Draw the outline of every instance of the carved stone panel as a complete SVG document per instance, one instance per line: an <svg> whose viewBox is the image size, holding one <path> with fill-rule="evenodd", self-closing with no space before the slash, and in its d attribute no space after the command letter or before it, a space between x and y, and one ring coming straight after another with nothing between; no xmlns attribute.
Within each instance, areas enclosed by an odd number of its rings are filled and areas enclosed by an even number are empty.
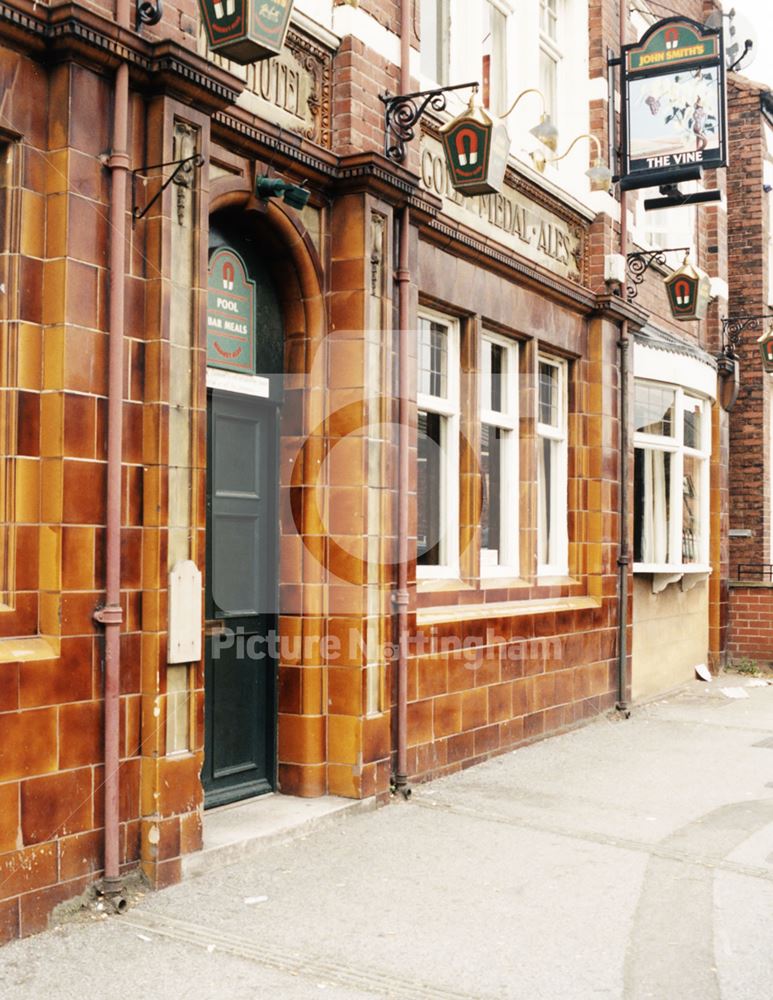
<svg viewBox="0 0 773 1000"><path fill-rule="evenodd" d="M237 100L238 105L262 119L279 125L326 147L331 147L332 53L327 48L291 25L283 52L275 58L242 66L231 62L209 51L202 31L199 40L199 52L214 63L227 69L245 81L245 89Z"/></svg>

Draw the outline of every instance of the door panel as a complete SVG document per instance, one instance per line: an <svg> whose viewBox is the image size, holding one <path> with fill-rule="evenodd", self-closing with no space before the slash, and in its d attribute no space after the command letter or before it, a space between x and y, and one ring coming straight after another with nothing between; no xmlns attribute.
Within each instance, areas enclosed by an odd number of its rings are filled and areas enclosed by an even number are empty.
<svg viewBox="0 0 773 1000"><path fill-rule="evenodd" d="M207 575L207 617L209 621L206 655L205 739L205 762L202 776L207 807L270 791L274 783L275 712L274 707L275 674L274 643L270 641L276 629L277 529L276 408L253 398L213 392L209 401Z"/></svg>

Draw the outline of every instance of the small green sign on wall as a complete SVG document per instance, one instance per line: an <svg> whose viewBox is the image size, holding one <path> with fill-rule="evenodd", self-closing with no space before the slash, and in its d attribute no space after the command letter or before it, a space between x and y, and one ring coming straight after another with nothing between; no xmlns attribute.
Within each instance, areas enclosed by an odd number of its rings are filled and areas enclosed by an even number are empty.
<svg viewBox="0 0 773 1000"><path fill-rule="evenodd" d="M207 362L209 366L242 373L255 374L255 282L248 277L245 265L238 253L229 249L219 249L210 260L208 284L207 323Z"/></svg>
<svg viewBox="0 0 773 1000"><path fill-rule="evenodd" d="M293 8L293 0L199 0L200 10L210 49L231 60L244 65L277 55L283 47Z"/></svg>

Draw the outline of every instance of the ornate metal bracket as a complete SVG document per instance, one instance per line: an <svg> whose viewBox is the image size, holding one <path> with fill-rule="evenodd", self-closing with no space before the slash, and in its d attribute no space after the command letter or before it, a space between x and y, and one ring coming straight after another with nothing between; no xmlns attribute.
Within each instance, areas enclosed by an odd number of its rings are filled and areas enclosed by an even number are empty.
<svg viewBox="0 0 773 1000"><path fill-rule="evenodd" d="M188 174L194 169L203 166L205 161L203 156L198 153L184 159L146 166L132 172L132 216L134 221L142 219L161 196L168 186L182 173ZM151 200L141 209L137 206L136 190L139 175L143 184L147 183L146 172L161 168L174 165L175 170L163 183Z"/></svg>
<svg viewBox="0 0 773 1000"><path fill-rule="evenodd" d="M722 334L723 350L726 355L732 359L736 359L738 347L740 346L742 335L745 330L759 330L763 320L773 320L773 312L759 315L743 315L735 317L722 317Z"/></svg>
<svg viewBox="0 0 773 1000"><path fill-rule="evenodd" d="M415 127L428 108L436 112L443 112L446 108L446 93L463 89L477 89L479 85L476 81L432 90L394 96L387 93L378 96L385 106L385 157L401 164L405 158L405 145L415 137Z"/></svg>
<svg viewBox="0 0 773 1000"><path fill-rule="evenodd" d="M633 284L628 285L626 293L628 301L632 301L637 297L639 285L643 282L646 271L655 263L662 267L667 265L666 254L674 252L688 252L690 248L685 247L634 252L627 255L626 262L627 273Z"/></svg>

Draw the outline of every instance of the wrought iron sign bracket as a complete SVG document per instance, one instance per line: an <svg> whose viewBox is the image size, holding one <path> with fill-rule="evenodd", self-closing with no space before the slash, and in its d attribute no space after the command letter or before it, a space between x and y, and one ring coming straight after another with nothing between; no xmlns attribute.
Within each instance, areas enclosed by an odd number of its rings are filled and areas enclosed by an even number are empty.
<svg viewBox="0 0 773 1000"><path fill-rule="evenodd" d="M773 313L755 315L744 315L733 317L722 317L722 333L723 351L732 359L737 359L737 350L741 342L742 334L747 330L759 330L764 320L773 320Z"/></svg>
<svg viewBox="0 0 773 1000"><path fill-rule="evenodd" d="M434 112L443 112L446 108L446 93L466 89L478 89L478 81L418 92L403 95L391 95L387 92L379 97L385 108L385 156L397 163L405 162L405 145L415 137L415 127L429 107Z"/></svg>
<svg viewBox="0 0 773 1000"><path fill-rule="evenodd" d="M145 166L132 172L132 217L134 222L143 218L164 192L182 173L189 174L193 169L202 167L206 161L201 154L197 153L184 159L157 164ZM140 178L143 184L147 183L147 172L173 165L175 168L171 175L164 181L159 189L143 209L138 208L136 193L138 178Z"/></svg>
<svg viewBox="0 0 773 1000"><path fill-rule="evenodd" d="M639 285L643 282L645 273L652 265L667 266L666 254L674 252L689 252L689 247L678 247L628 253L626 260L626 271L633 284L628 285L626 293L628 301L632 301L637 297Z"/></svg>

